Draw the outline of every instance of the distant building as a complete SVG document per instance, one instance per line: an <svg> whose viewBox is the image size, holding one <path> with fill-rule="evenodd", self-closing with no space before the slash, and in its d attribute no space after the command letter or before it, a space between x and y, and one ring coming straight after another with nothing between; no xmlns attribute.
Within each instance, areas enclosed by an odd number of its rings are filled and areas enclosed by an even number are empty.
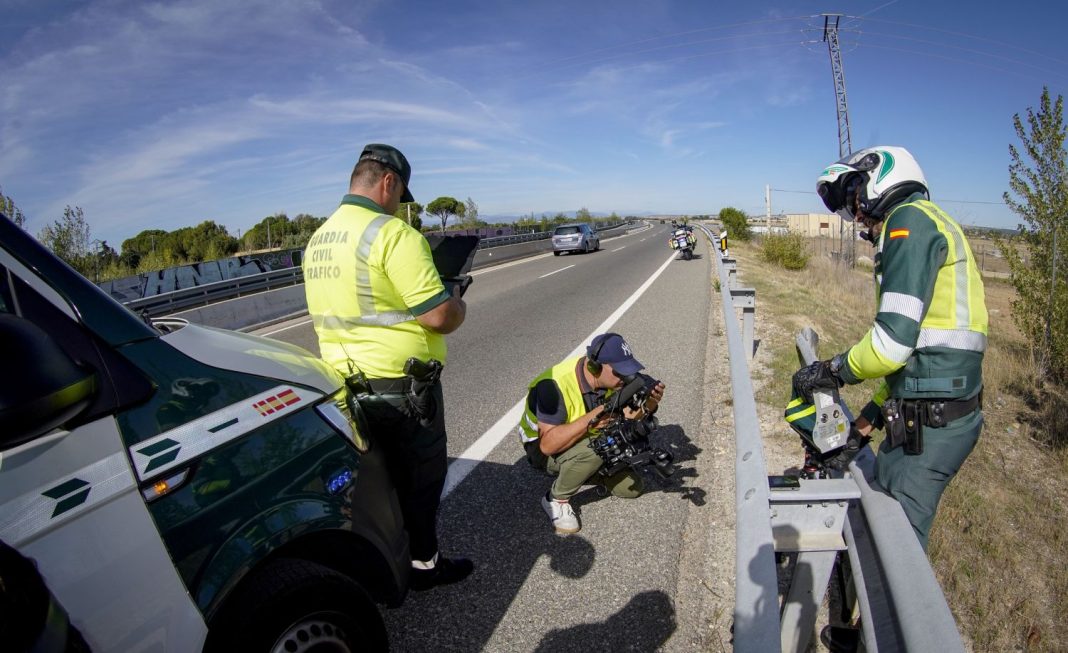
<svg viewBox="0 0 1068 653"><path fill-rule="evenodd" d="M789 231L801 234L807 237L827 237L838 238L843 221L839 215L832 213L828 214L807 213L803 214L786 214L786 220Z"/></svg>

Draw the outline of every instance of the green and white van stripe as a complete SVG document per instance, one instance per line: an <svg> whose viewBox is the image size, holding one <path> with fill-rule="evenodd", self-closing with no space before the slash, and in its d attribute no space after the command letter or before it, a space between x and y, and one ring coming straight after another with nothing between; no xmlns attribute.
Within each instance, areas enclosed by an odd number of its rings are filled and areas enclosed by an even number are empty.
<svg viewBox="0 0 1068 653"><path fill-rule="evenodd" d="M15 546L25 543L45 531L66 522L94 506L135 487L135 482L125 455L120 451L86 466L69 475L49 482L0 506L0 539Z"/></svg>
<svg viewBox="0 0 1068 653"><path fill-rule="evenodd" d="M233 404L129 447L129 455L134 464L138 480L142 481L180 466L201 455L272 421L312 404L324 395L310 390L286 385L281 385Z"/></svg>

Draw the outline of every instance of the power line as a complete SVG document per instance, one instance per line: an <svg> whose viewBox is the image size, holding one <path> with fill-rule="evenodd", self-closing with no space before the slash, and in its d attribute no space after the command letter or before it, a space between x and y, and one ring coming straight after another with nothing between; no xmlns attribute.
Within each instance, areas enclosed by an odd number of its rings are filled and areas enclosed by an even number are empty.
<svg viewBox="0 0 1068 653"><path fill-rule="evenodd" d="M633 46L669 38L676 38L704 32L757 25L799 20L810 18L810 16L792 16L790 17L778 18L755 21L749 21L690 30L630 41L595 49L553 61L536 68L532 72L539 72L559 64L583 57L613 50L624 47Z"/></svg>
<svg viewBox="0 0 1068 653"><path fill-rule="evenodd" d="M1064 75L1062 71L1043 68L1032 63L981 50L947 43L890 34L874 32L865 32L858 30L840 30L851 32L855 31L859 34L866 34L870 36L880 37L912 42L955 50L1001 60L1008 63L1020 66L1028 67L1047 74ZM975 63L970 60L963 63ZM869 45L867 42L862 45ZM962 60L954 60L959 62Z"/></svg>
<svg viewBox="0 0 1068 653"><path fill-rule="evenodd" d="M971 204L994 205L1006 206L1004 202L980 201L961 200L943 199L939 198L937 201L940 203L952 203Z"/></svg>
<svg viewBox="0 0 1068 653"><path fill-rule="evenodd" d="M648 61L643 61L628 65L618 67L617 70L626 70L652 64L660 64L671 63L711 56L755 50L788 46L792 47L798 45L797 41L783 42L734 48L704 52L691 55Z"/></svg>
<svg viewBox="0 0 1068 653"><path fill-rule="evenodd" d="M594 65L658 51L735 39L793 34L797 34L797 30L781 30L731 35L700 40L654 47L641 50L629 51L594 59L589 59L561 65L551 68L546 66L516 77L515 79L526 79L538 74L547 73ZM622 69L649 64L659 64L715 55L769 47L788 46L797 46L797 40L787 42L712 51L672 58L640 62ZM614 46L603 50L613 49L619 46ZM567 61L566 58L555 63Z"/></svg>
<svg viewBox="0 0 1068 653"><path fill-rule="evenodd" d="M883 23L901 26L916 29L922 29L986 42L992 44L1017 50L1029 54L1045 58L1053 62L1064 65L1068 65L1068 61L1062 60L1043 53L1025 48L1006 42L966 33L934 27L926 25L879 19L866 18L862 16L849 16L852 18L869 22Z"/></svg>
<svg viewBox="0 0 1068 653"><path fill-rule="evenodd" d="M1005 206L1004 202L968 200L963 200L943 199L939 198L936 202L943 203L978 204L983 205L994 205ZM814 191L806 191L772 188L771 190L776 192L802 194L818 194Z"/></svg>
<svg viewBox="0 0 1068 653"><path fill-rule="evenodd" d="M985 64L972 60L959 59L939 54L871 43L865 42L862 47L898 52L923 57L936 58L955 63L974 66L998 72L1014 75L1021 75L1019 71L1002 68ZM1044 79L1032 74L1024 74L1024 76L1034 79L1042 80Z"/></svg>

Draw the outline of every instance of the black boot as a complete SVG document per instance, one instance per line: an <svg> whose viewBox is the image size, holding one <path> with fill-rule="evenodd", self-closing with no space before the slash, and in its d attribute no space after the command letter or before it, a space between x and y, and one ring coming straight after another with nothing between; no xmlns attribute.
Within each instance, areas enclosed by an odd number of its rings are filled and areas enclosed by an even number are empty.
<svg viewBox="0 0 1068 653"><path fill-rule="evenodd" d="M423 569L413 568L411 572L409 588L415 591L424 591L440 585L452 584L463 580L472 573L474 566L471 560L464 558L450 558L439 557L434 567L430 569Z"/></svg>
<svg viewBox="0 0 1068 653"><path fill-rule="evenodd" d="M821 630L820 638L821 642L826 646L831 653L855 653L859 647L861 636L861 631L854 628L828 625Z"/></svg>

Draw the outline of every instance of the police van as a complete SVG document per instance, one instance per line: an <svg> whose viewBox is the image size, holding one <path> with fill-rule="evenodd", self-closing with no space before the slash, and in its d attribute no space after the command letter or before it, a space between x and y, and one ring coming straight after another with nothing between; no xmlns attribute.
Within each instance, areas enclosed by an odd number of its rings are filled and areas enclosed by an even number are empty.
<svg viewBox="0 0 1068 653"><path fill-rule="evenodd" d="M52 597L50 606L27 608L41 623L5 624L30 630L31 642L83 639L92 651L309 650L386 649L386 635L376 603L398 606L406 595L410 561L399 505L379 450L357 424L342 380L333 369L303 349L271 340L170 319L150 320L132 313L53 255L28 234L0 214L0 540L34 563ZM19 599L14 572L3 567L0 597L9 608Z"/></svg>

